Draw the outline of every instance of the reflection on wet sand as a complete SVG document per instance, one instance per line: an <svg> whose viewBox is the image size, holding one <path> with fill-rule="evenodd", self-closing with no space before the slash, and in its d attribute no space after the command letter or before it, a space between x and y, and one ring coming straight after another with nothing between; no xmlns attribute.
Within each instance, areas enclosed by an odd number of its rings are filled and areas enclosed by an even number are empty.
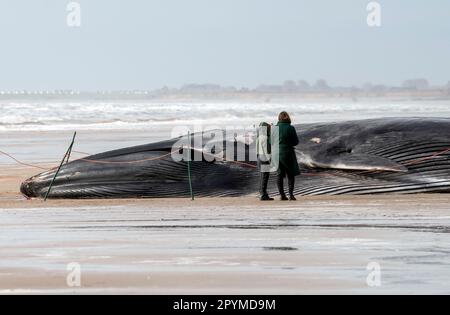
<svg viewBox="0 0 450 315"><path fill-rule="evenodd" d="M295 203L261 203L255 198L200 199L194 202L186 200L128 200L52 201L47 203L16 199L3 202L0 208L1 233L0 244L0 293L60 292L65 293L215 293L219 294L242 293L427 293L431 294L450 292L450 251L447 246L450 242L450 213L447 195L369 197L315 197L303 199ZM67 265L74 262L80 264L82 272L82 287L73 288L66 286ZM368 265L373 262L381 266L381 287L371 287L367 285Z"/></svg>

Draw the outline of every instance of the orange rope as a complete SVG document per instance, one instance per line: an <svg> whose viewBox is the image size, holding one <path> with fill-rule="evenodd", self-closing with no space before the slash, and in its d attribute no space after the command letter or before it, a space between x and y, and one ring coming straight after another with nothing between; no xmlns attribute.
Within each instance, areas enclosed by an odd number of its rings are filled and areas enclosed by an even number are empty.
<svg viewBox="0 0 450 315"><path fill-rule="evenodd" d="M79 159L79 160L95 164L135 164L150 161L160 160L171 155L176 152L179 152L179 150L174 150L174 151L158 157L145 159L141 160L131 161L123 162L125 161L108 161L94 160L85 158ZM217 155L212 155L213 157L229 162L254 168L258 168L255 165L243 162L237 161L228 160L225 158L221 157ZM80 152L74 151L74 152L78 153L82 153ZM193 149L191 148L183 148L186 149Z"/></svg>
<svg viewBox="0 0 450 315"><path fill-rule="evenodd" d="M97 164L136 164L144 162L151 161L159 160L171 155L177 151L174 151L169 153L158 157L145 159L141 160L131 161L108 161L94 160L83 158L78 160L83 161L90 163Z"/></svg>
<svg viewBox="0 0 450 315"><path fill-rule="evenodd" d="M110 161L94 160L86 158L82 158L77 160L84 161L89 163L98 164L136 164L151 161L160 160L171 155L180 150L174 150L174 151L158 157L132 161ZM26 163L21 161L9 154L1 150L0 153L8 157L14 161L18 164L29 167L48 171L52 169L41 167L35 164ZM229 162L254 168L258 168L255 165L243 162L237 161L228 160L224 158L217 155L212 155L216 158ZM72 152L87 155L92 155L85 152L76 151ZM50 163L58 163L56 162L47 162Z"/></svg>
<svg viewBox="0 0 450 315"><path fill-rule="evenodd" d="M79 159L79 160L95 164L134 164L151 161L160 160L171 155L180 150L176 150L158 157L150 158L141 160L131 161L108 161L94 160L86 158ZM48 171L52 169L41 167L35 164L26 163L21 161L9 154L5 152L0 150L0 154L2 154L8 157L13 160L18 164L25 166L39 169ZM406 166L414 165L426 160L428 160L447 153L450 152L450 148L440 152L438 152L428 157L427 157L409 162L404 164ZM217 155L213 155L214 157L223 161L237 164L253 168L257 168L257 166L249 163L231 160L221 157ZM358 174L378 173L381 171L364 171ZM89 153L77 151L73 151L73 152L86 155L90 155ZM324 173L319 174L303 174L309 176L320 176ZM52 163L51 161L47 163Z"/></svg>
<svg viewBox="0 0 450 315"><path fill-rule="evenodd" d="M76 153L89 156L92 155L92 154L80 151L78 151L72 150L73 153Z"/></svg>
<svg viewBox="0 0 450 315"><path fill-rule="evenodd" d="M49 170L48 168L44 168L36 165L26 163L21 161L17 159L11 155L5 152L1 151L0 150L0 154L2 154L8 157L16 162L17 164L29 167L36 168L43 170Z"/></svg>

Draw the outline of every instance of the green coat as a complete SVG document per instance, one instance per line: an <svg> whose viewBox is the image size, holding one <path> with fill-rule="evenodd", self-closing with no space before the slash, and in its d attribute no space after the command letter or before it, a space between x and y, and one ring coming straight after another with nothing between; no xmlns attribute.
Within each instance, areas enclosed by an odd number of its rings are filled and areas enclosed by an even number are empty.
<svg viewBox="0 0 450 315"><path fill-rule="evenodd" d="M280 165L287 169L287 173L295 176L300 175L300 171L298 162L296 156L294 147L298 145L299 141L296 130L290 123L284 122L278 122L279 144L279 161Z"/></svg>

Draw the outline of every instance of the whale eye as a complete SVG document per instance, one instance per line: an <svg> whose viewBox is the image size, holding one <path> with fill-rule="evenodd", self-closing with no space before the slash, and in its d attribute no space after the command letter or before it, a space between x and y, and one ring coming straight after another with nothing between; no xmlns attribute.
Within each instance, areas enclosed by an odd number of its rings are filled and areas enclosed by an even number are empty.
<svg viewBox="0 0 450 315"><path fill-rule="evenodd" d="M336 154L349 154L353 153L353 149L345 147L339 146L334 146L329 149L328 152Z"/></svg>

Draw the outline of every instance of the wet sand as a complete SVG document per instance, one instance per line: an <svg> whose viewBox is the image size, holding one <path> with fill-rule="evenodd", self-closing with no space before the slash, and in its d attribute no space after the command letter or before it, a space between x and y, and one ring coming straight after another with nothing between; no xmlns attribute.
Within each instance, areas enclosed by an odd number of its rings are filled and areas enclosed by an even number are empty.
<svg viewBox="0 0 450 315"><path fill-rule="evenodd" d="M154 200L64 200L44 202L40 200L27 200L18 193L19 182L40 171L23 167L1 166L0 175L0 294L29 293L95 293L202 294L294 294L325 293L349 294L418 293L433 294L450 293L450 195L438 195L339 197L314 197L302 198L297 202L280 202L260 203L256 197L188 200L184 199ZM68 266L76 262L81 268L81 287L71 287L67 285ZM369 262L381 266L381 286L370 287L367 282Z"/></svg>

